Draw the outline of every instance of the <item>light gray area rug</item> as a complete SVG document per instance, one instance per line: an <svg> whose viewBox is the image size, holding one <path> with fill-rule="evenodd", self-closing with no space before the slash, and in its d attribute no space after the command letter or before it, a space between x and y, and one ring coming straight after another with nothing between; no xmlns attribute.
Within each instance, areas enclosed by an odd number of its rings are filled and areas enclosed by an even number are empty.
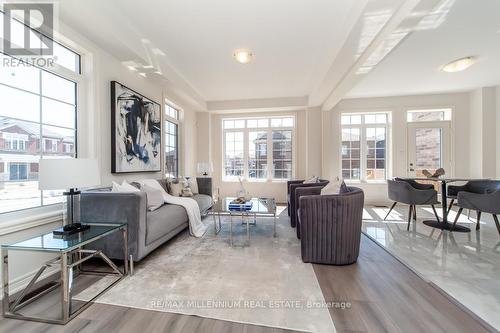
<svg viewBox="0 0 500 333"><path fill-rule="evenodd" d="M406 230L407 222L408 206L396 207L385 222L383 219L389 208L365 206L363 221L363 231L371 238L386 249L393 255L415 271L426 280L434 284L466 307L496 329L500 331L500 317L498 313L500 305L500 239L491 214L482 214L480 230L475 231L476 215L473 211L468 219L465 209L458 223L471 229L469 233L452 232L435 229L423 224L423 220L433 220L434 216L430 207L419 207L417 211L418 222L411 225L410 231ZM452 222L457 215L455 207L448 217ZM441 217L441 208L437 213Z"/></svg>
<svg viewBox="0 0 500 333"><path fill-rule="evenodd" d="M235 247L229 247L229 220L224 217L221 232L215 237L212 217L207 217L204 221L211 224L208 232L202 239L190 237L186 231L154 252L136 266L134 275L126 278L99 298L96 302L153 310L195 315L223 320L312 332L336 332L311 264L302 263L300 255L300 243L289 223L285 210L278 219L277 238L273 238L273 224L271 218L259 218L256 226L251 226L251 243L249 247L242 247L246 240L246 229L238 219L233 228ZM74 298L86 298L83 293ZM84 293L93 293L91 289Z"/></svg>

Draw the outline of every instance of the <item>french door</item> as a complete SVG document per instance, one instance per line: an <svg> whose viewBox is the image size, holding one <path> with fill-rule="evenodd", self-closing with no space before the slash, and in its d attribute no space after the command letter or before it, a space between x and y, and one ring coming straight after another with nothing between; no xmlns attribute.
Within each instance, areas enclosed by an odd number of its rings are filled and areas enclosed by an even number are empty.
<svg viewBox="0 0 500 333"><path fill-rule="evenodd" d="M443 168L448 176L452 176L451 145L450 133L451 131L451 125L449 121L442 121L438 122L408 123L407 140L408 146L407 173L409 177L425 177L423 171L426 170L433 174L438 168Z"/></svg>

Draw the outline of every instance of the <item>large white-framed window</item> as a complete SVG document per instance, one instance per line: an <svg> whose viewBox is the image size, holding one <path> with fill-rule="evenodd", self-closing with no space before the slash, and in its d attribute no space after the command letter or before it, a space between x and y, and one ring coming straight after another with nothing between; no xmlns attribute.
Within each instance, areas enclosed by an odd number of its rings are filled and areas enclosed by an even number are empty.
<svg viewBox="0 0 500 333"><path fill-rule="evenodd" d="M76 158L77 122L77 105L78 83L82 80L81 71L81 56L58 41L54 41L54 55L48 56L55 59L55 66L39 67L32 63L26 63L26 59L14 57L4 53L0 53L0 109L0 161L4 166L0 171L0 213L6 213L24 209L39 207L62 202L62 191L38 191L38 164L41 158ZM32 29L32 39L41 43L47 37ZM14 25L22 24L16 21ZM13 29L18 32L23 30Z"/></svg>
<svg viewBox="0 0 500 333"><path fill-rule="evenodd" d="M223 181L233 181L242 176L249 181L261 182L270 181L281 181L293 178L294 174L294 150L295 116L282 116L280 117L267 117L222 119L223 137Z"/></svg>
<svg viewBox="0 0 500 333"><path fill-rule="evenodd" d="M385 182L388 176L389 164L389 139L390 135L389 130L390 112L377 112L373 113L341 113L341 174L342 178L348 181L371 182Z"/></svg>
<svg viewBox="0 0 500 333"><path fill-rule="evenodd" d="M175 178L179 176L179 152L178 148L179 144L179 109L175 108L169 103L165 103L164 108L164 129L165 165L165 177Z"/></svg>

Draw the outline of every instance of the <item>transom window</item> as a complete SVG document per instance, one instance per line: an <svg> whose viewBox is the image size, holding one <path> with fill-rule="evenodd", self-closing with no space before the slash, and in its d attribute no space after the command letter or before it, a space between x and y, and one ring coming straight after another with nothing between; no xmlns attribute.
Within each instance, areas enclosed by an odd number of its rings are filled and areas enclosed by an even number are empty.
<svg viewBox="0 0 500 333"><path fill-rule="evenodd" d="M341 114L341 133L342 137L341 154L341 164L342 176L345 180L360 181L383 181L387 179L387 156L388 126L387 128L389 113L368 113L366 114Z"/></svg>
<svg viewBox="0 0 500 333"><path fill-rule="evenodd" d="M234 180L241 176L253 181L282 180L292 179L293 175L293 138L295 117L282 117L239 119L222 119L223 128L224 162L223 179L228 180Z"/></svg>
<svg viewBox="0 0 500 333"><path fill-rule="evenodd" d="M449 107L445 109L437 109L417 110L413 110L407 111L407 122L414 122L437 121L447 121L451 120L452 111Z"/></svg>

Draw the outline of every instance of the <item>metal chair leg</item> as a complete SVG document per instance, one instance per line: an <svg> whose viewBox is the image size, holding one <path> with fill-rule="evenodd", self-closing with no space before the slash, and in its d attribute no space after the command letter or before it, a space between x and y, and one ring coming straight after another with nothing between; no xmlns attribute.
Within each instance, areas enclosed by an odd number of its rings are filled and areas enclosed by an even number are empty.
<svg viewBox="0 0 500 333"><path fill-rule="evenodd" d="M454 201L454 199L451 199L448 209L449 212L452 208Z"/></svg>
<svg viewBox="0 0 500 333"><path fill-rule="evenodd" d="M384 222L390 214L392 210L393 210L397 203L398 202L394 202L390 208L389 212L387 214L384 219Z"/></svg>
<svg viewBox="0 0 500 333"><path fill-rule="evenodd" d="M463 210L463 209L461 206L458 211L452 227L450 231L453 231L461 214Z"/></svg>
<svg viewBox="0 0 500 333"><path fill-rule="evenodd" d="M413 205L410 205L409 208L408 221L407 230L409 231L412 218L413 214L412 215Z"/></svg>
<svg viewBox="0 0 500 333"><path fill-rule="evenodd" d="M496 214L492 214L496 225L497 230L500 236L500 224L499 222Z"/></svg>
<svg viewBox="0 0 500 333"><path fill-rule="evenodd" d="M476 230L480 230L480 225L481 211L478 210L476 213L477 213L477 217Z"/></svg>
<svg viewBox="0 0 500 333"><path fill-rule="evenodd" d="M413 205L413 217L416 224L417 221L417 217L416 212L417 208L416 210L416 205Z"/></svg>
<svg viewBox="0 0 500 333"><path fill-rule="evenodd" d="M436 210L434 205L431 205L432 208L438 223L440 222L439 217Z"/></svg>

